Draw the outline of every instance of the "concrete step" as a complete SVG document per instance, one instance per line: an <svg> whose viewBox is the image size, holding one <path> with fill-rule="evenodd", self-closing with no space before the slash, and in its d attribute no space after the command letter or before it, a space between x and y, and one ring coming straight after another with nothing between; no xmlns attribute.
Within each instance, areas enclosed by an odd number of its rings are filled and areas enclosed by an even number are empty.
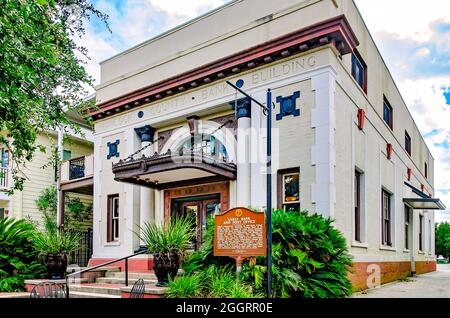
<svg viewBox="0 0 450 318"><path fill-rule="evenodd" d="M128 274L128 278L131 279L137 279L142 278L145 280L157 280L156 275L152 272L129 272ZM105 278L120 278L124 279L125 277L125 272L108 272L105 274Z"/></svg>
<svg viewBox="0 0 450 318"><path fill-rule="evenodd" d="M121 294L120 288L124 286L123 285L113 284L82 284L80 285L70 285L69 292L69 297L72 292L72 291L77 292L81 292L98 294L105 295L113 295L120 296Z"/></svg>
<svg viewBox="0 0 450 318"><path fill-rule="evenodd" d="M119 295L99 294L97 293L86 292L74 291L70 291L70 295L69 293L70 298L121 298L121 296Z"/></svg>
<svg viewBox="0 0 450 318"><path fill-rule="evenodd" d="M125 285L125 278L123 277L100 277L96 279L96 282L100 284L120 284ZM157 281L156 276L155 279L145 279L144 277L144 281L146 285L156 285ZM128 280L128 284L132 285L139 279L137 278L129 278Z"/></svg>

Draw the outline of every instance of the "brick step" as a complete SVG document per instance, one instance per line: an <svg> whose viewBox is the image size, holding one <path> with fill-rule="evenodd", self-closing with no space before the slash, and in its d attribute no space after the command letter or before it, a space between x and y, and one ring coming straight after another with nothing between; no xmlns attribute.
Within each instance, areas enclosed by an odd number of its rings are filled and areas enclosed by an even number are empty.
<svg viewBox="0 0 450 318"><path fill-rule="evenodd" d="M121 296L117 295L102 294L87 292L73 291L71 290L69 295L71 299L72 298L121 298Z"/></svg>
<svg viewBox="0 0 450 318"><path fill-rule="evenodd" d="M102 284L120 284L125 285L125 278L123 277L100 277L96 279L96 282ZM150 279L143 278L146 285L155 285L157 282L156 276L155 279L150 278ZM138 279L139 278L130 278L129 277L128 282L129 285L133 285Z"/></svg>
<svg viewBox="0 0 450 318"><path fill-rule="evenodd" d="M117 284L82 284L80 285L70 285L69 292L69 297L72 292L73 291L78 292L82 292L98 294L105 295L113 295L120 296L121 294L120 288L124 286L123 285Z"/></svg>

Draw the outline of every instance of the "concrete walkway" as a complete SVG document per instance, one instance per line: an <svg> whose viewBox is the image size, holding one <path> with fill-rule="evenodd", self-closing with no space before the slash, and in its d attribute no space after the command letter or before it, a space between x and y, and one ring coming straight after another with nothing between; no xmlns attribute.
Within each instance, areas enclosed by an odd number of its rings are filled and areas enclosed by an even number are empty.
<svg viewBox="0 0 450 318"><path fill-rule="evenodd" d="M450 264L438 264L436 272L429 273L408 278L408 279L382 285L381 287L357 293L351 296L354 298L450 298Z"/></svg>

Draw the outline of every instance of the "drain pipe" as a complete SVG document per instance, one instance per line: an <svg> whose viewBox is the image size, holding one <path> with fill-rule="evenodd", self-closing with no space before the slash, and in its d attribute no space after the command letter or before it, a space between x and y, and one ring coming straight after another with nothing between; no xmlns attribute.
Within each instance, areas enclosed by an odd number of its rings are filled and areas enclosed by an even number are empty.
<svg viewBox="0 0 450 318"><path fill-rule="evenodd" d="M410 260L411 262L410 267L411 277L415 277L416 276L415 261L415 250L414 237L415 239L414 230L415 226L414 215L414 209L409 208L411 209L409 209L411 216L411 226L410 224L411 230L411 235L410 240L411 244L410 255Z"/></svg>

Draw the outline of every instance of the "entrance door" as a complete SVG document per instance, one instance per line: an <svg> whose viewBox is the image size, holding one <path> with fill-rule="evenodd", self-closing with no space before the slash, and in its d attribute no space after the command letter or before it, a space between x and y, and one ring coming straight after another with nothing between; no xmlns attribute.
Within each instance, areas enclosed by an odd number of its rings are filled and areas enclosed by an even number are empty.
<svg viewBox="0 0 450 318"><path fill-rule="evenodd" d="M216 212L220 212L220 194L213 195L198 197L190 197L173 199L171 203L172 217L182 217L193 216L196 220L196 235L195 239L192 243L195 250L199 248L204 241L206 230L209 223L209 218Z"/></svg>

